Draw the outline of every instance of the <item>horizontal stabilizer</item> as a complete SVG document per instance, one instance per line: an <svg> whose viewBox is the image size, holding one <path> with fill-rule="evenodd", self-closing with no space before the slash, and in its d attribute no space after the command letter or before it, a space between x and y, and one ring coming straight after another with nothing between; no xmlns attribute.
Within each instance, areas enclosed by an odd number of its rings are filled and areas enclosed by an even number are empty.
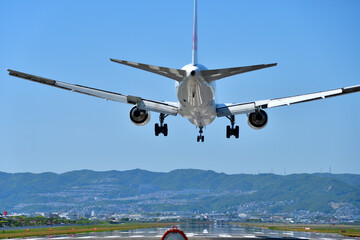
<svg viewBox="0 0 360 240"><path fill-rule="evenodd" d="M175 69L164 67L157 66L139 63L115 59L110 58L111 61L115 62L139 69L157 74L173 79L180 82L186 75L186 71L179 69Z"/></svg>
<svg viewBox="0 0 360 240"><path fill-rule="evenodd" d="M277 63L273 63L271 64L264 64L248 66L240 67L228 68L220 69L206 70L202 70L201 73L208 82L213 82L213 81L228 77L239 74L252 71L275 66L277 65Z"/></svg>

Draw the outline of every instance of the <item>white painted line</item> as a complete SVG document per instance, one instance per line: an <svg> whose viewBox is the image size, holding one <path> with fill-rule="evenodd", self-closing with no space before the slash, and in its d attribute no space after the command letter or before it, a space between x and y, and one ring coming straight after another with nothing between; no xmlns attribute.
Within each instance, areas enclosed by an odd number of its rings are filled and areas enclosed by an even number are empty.
<svg viewBox="0 0 360 240"><path fill-rule="evenodd" d="M221 237L226 238L231 238L232 236L228 234L220 234L217 236Z"/></svg>

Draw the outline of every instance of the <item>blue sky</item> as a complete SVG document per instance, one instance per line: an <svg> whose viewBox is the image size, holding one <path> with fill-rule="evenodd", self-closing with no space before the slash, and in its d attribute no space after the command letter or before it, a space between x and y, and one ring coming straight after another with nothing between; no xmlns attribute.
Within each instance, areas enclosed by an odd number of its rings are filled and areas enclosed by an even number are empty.
<svg viewBox="0 0 360 240"><path fill-rule="evenodd" d="M205 129L205 144L196 143L198 129L181 116L167 118L169 137L155 137L153 129L159 114L152 114L152 120L144 127L134 126L129 119L130 105L103 100L42 85L8 76L6 68L18 70L53 79L156 100L176 101L173 80L110 62L109 57L175 68L179 68L191 62L193 0L179 1L154 0L112 1L36 1L1 0L0 5L0 110L0 172L62 172L79 169L106 170L124 170L138 168L154 171L168 171L180 168L208 169L228 173L256 173L271 172L279 174L290 173L329 171L330 166L333 173L360 173L360 94L356 94L268 110L269 123L265 129L256 131L248 127L245 115L237 117L237 123L240 127L240 139L225 139L225 129L229 122L225 117L217 119ZM360 1L281 1L199 0L199 62L211 69L277 62L277 67L244 74L217 81L217 98L219 102L242 102L294 95L360 84L360 26Z"/></svg>

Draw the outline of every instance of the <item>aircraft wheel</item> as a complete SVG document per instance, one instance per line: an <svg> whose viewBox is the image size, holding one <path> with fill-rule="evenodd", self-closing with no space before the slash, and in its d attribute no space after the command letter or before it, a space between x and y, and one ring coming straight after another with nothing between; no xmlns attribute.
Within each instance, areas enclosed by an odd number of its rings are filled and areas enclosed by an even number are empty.
<svg viewBox="0 0 360 240"><path fill-rule="evenodd" d="M230 132L231 130L229 124L226 129L226 138L230 138Z"/></svg>
<svg viewBox="0 0 360 240"><path fill-rule="evenodd" d="M158 136L160 131L158 130L160 130L159 127L158 123L156 123L155 126L155 136Z"/></svg>
<svg viewBox="0 0 360 240"><path fill-rule="evenodd" d="M235 129L235 138L239 138L239 126L236 126Z"/></svg>
<svg viewBox="0 0 360 240"><path fill-rule="evenodd" d="M200 136L197 136L197 142L201 141L200 140Z"/></svg>
<svg viewBox="0 0 360 240"><path fill-rule="evenodd" d="M204 142L204 136L201 136L201 142Z"/></svg>
<svg viewBox="0 0 360 240"><path fill-rule="evenodd" d="M163 132L164 136L167 136L168 134L168 128L167 124L164 124L163 128Z"/></svg>

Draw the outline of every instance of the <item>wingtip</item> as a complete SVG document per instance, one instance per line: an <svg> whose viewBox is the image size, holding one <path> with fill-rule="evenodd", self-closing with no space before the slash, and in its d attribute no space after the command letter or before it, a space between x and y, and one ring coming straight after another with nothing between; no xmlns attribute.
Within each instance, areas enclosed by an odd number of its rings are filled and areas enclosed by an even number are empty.
<svg viewBox="0 0 360 240"><path fill-rule="evenodd" d="M268 67L272 67L277 66L277 63L271 63L269 64L263 64L263 66Z"/></svg>
<svg viewBox="0 0 360 240"><path fill-rule="evenodd" d="M112 58L110 58L111 61L116 62L122 62L123 60L116 59Z"/></svg>

